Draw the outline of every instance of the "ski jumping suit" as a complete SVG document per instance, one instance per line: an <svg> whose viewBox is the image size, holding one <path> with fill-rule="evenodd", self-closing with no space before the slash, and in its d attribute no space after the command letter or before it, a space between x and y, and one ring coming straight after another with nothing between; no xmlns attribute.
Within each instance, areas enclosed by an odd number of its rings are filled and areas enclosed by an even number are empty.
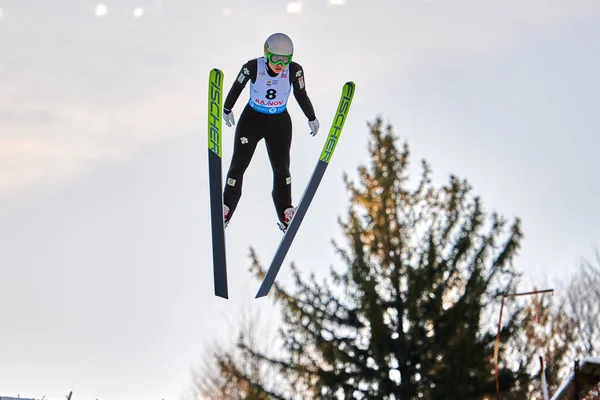
<svg viewBox="0 0 600 400"><path fill-rule="evenodd" d="M258 142L264 138L268 155L273 172L273 182L272 197L279 221L284 222L284 209L292 207L290 165L290 151L292 136L292 123L287 108L287 101L292 87L296 100L309 121L315 120L315 113L305 87L303 68L293 61L278 75L269 68L264 57L249 60L243 65L224 102L224 111L228 113L232 110L236 101L250 79L250 100L243 110L236 126L232 159L226 179L223 200L230 210L228 219L231 219L240 199L242 192L243 176L252 158Z"/></svg>

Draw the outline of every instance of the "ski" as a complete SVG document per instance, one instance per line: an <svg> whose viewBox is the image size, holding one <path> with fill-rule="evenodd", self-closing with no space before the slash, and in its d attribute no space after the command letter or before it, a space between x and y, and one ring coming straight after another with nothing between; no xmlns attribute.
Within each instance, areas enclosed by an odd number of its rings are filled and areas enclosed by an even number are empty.
<svg viewBox="0 0 600 400"><path fill-rule="evenodd" d="M208 157L211 218L214 288L215 295L227 299L228 295L225 236L225 228L223 214L222 175L222 121L223 81L224 75L222 71L215 68L210 71L209 77L208 100Z"/></svg>
<svg viewBox="0 0 600 400"><path fill-rule="evenodd" d="M296 234L321 181L332 156L340 136L354 95L355 87L354 82L350 81L344 84L340 101L327 138L319 159L315 167L292 220L285 232L276 251L266 275L257 293L256 298L264 297L268 294L275 280L279 270Z"/></svg>

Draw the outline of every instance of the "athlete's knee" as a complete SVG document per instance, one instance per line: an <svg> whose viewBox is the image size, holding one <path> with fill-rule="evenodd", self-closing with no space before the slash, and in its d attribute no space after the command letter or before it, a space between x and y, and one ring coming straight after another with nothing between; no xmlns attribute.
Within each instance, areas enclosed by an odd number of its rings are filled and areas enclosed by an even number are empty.
<svg viewBox="0 0 600 400"><path fill-rule="evenodd" d="M287 173L274 173L273 179L274 178L274 183L281 185L283 184L287 186L287 185L291 185L291 180L292 180L291 176L288 171Z"/></svg>
<svg viewBox="0 0 600 400"><path fill-rule="evenodd" d="M249 161L238 161L232 162L228 171L228 175L231 176L235 176L239 177L243 176L249 165Z"/></svg>
<svg viewBox="0 0 600 400"><path fill-rule="evenodd" d="M250 162L249 160L234 160L231 164L227 173L227 175L236 178L242 178L246 171L249 166Z"/></svg>
<svg viewBox="0 0 600 400"><path fill-rule="evenodd" d="M226 181L226 185L229 187L236 188L236 189L241 188L242 183L242 179L243 180L241 175L228 174Z"/></svg>
<svg viewBox="0 0 600 400"><path fill-rule="evenodd" d="M289 177L290 173L289 166L284 164L280 164L278 165L273 165L272 167L273 173L275 177Z"/></svg>

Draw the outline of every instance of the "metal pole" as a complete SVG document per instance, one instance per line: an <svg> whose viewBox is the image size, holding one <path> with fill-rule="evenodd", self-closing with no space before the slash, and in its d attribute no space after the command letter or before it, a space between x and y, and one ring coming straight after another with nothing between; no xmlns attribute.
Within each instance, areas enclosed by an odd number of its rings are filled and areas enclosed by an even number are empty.
<svg viewBox="0 0 600 400"><path fill-rule="evenodd" d="M574 373L574 381L573 390L574 392L573 396L573 400L580 400L580 394L579 386L580 388L579 375L579 360L575 360Z"/></svg>
<svg viewBox="0 0 600 400"><path fill-rule="evenodd" d="M555 289L546 289L540 291L536 290L528 292L512 293L508 293L502 294L502 298L499 318L496 339L494 354L495 371L496 389L496 399L500 400L499 381L499 374L498 359L500 338L500 334L502 315L504 306L504 302L505 298L510 297L512 298L522 296L536 295L538 294L553 293Z"/></svg>
<svg viewBox="0 0 600 400"><path fill-rule="evenodd" d="M545 373L545 369L543 359L540 355L539 359L541 367L541 376L542 384L543 398L544 400L548 400L549 399L548 394L548 390Z"/></svg>

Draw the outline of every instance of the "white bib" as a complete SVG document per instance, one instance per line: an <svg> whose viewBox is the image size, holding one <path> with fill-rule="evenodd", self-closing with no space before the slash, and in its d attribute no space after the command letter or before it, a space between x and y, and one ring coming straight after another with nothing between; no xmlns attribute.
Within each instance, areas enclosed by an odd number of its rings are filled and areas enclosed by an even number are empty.
<svg viewBox="0 0 600 400"><path fill-rule="evenodd" d="M291 86L289 80L289 66L284 69L280 74L275 77L271 77L267 71L267 66L264 57L257 58L258 67L257 72L256 82L250 82L250 94L249 105L257 111L267 114L277 114L285 111L287 103L291 90Z"/></svg>

